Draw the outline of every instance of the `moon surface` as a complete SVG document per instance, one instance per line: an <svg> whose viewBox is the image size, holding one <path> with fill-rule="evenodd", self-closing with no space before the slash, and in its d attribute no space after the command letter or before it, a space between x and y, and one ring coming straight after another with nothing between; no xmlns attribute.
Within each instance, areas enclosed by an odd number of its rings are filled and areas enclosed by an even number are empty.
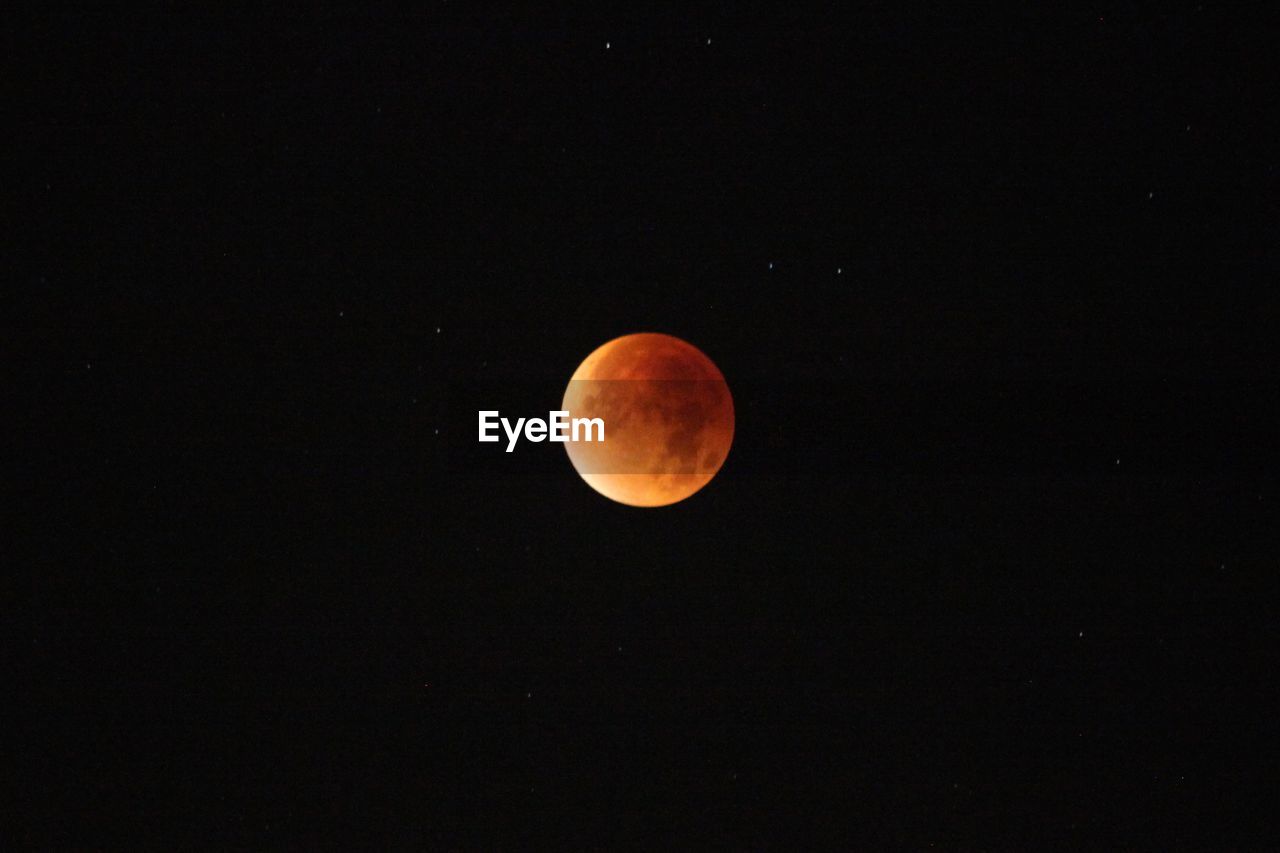
<svg viewBox="0 0 1280 853"><path fill-rule="evenodd" d="M565 392L561 409L569 411L569 419L600 418L604 424L604 441L569 440L565 446L572 464L589 486L610 499L630 506L653 507L674 504L698 492L717 474L726 459L734 435L734 409L731 395L719 369L705 354L687 342L666 334L636 333L610 340L591 353L575 371Z"/></svg>

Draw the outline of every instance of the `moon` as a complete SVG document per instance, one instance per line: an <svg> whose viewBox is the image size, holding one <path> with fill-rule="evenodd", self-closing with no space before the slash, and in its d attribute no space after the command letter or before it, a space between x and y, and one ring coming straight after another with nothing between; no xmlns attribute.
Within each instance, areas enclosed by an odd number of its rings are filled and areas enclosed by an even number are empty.
<svg viewBox="0 0 1280 853"><path fill-rule="evenodd" d="M561 408L569 412L569 419L600 418L604 425L604 441L569 440L564 446L575 469L587 484L604 496L629 506L652 507L671 505L689 497L711 482L726 460L734 435L734 410L731 394L720 370L703 352L679 338L659 333L635 333L616 338L601 345L580 364L567 385Z"/></svg>

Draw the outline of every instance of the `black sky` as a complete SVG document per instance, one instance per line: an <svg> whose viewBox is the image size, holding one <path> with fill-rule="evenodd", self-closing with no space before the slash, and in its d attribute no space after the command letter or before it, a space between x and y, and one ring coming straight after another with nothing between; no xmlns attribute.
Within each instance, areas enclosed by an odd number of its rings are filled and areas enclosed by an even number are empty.
<svg viewBox="0 0 1280 853"><path fill-rule="evenodd" d="M35 157L19 178L10 324L16 374L36 389L17 398L16 596L29 616L6 621L6 641L22 661L13 816L23 847L61 848L790 849L1227 849L1271 846L1276 603L1275 343L1278 217L1273 30L1214 4L999 10L892 3L798 11L725 5L710 13L483 10L450 1L393 13L46 12L14 25L16 149ZM724 372L738 409L735 446L717 479L684 504L647 512L609 503L583 484L557 446L477 444L476 410L546 417L579 361L602 342L634 330L673 333L706 351Z"/></svg>

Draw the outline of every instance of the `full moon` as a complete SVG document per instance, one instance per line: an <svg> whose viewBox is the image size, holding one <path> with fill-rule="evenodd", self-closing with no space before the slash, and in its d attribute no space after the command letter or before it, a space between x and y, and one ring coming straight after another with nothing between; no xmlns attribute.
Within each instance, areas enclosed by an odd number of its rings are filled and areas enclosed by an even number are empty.
<svg viewBox="0 0 1280 853"><path fill-rule="evenodd" d="M561 407L573 418L600 418L604 424L604 441L568 441L565 446L572 464L589 486L610 499L630 506L649 507L669 505L688 498L712 480L726 459L734 434L734 405L723 375L709 357L687 342L663 333L634 333L610 340L591 353L575 371L566 389Z"/></svg>

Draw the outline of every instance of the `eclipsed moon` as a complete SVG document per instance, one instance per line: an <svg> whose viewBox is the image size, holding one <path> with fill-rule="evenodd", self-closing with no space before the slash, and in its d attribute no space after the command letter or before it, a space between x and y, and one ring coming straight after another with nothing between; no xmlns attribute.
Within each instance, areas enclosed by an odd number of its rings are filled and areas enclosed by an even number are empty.
<svg viewBox="0 0 1280 853"><path fill-rule="evenodd" d="M644 507L664 506L686 499L704 487L721 470L734 435L734 405L723 375L708 357L686 341L664 334L636 333L610 340L591 353L575 371L566 389L561 407L572 419L600 418L604 425L604 441L567 441L565 446L572 464L584 480L599 493L622 504Z"/></svg>

